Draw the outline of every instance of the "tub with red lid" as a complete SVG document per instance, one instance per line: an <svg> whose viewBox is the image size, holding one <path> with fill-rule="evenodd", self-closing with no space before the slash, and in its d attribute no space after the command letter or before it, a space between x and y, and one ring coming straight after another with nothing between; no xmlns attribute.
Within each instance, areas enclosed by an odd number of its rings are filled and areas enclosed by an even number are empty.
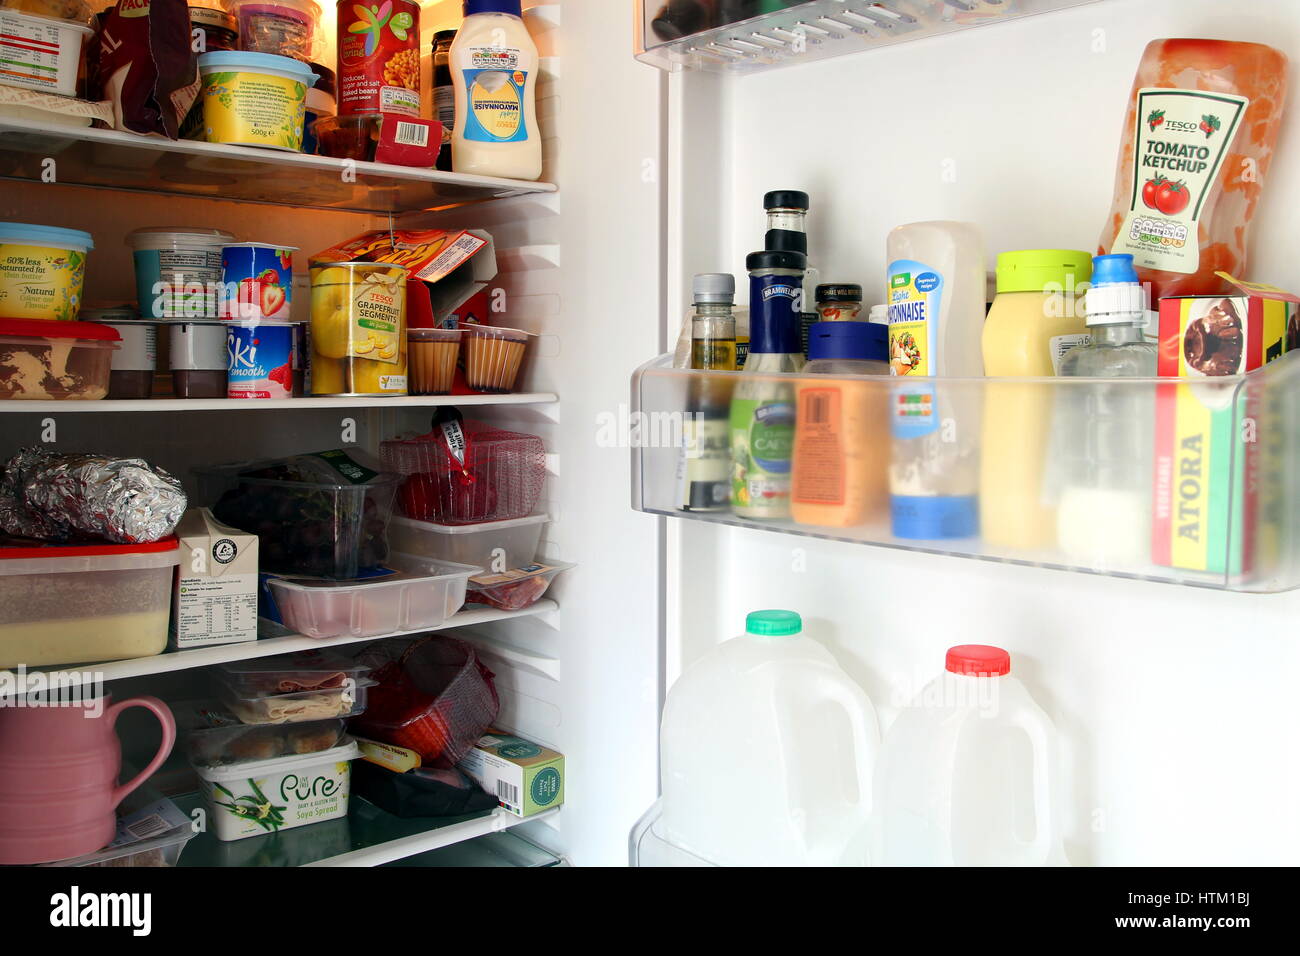
<svg viewBox="0 0 1300 956"><path fill-rule="evenodd" d="M0 399L53 400L98 400L108 395L113 353L119 348L120 334L110 326L87 322L31 319L16 319L0 317Z"/></svg>

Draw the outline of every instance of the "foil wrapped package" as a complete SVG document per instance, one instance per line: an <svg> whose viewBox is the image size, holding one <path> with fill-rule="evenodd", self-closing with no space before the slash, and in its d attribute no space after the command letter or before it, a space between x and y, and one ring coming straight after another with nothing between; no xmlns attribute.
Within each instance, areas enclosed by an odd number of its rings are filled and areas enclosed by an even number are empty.
<svg viewBox="0 0 1300 956"><path fill-rule="evenodd" d="M57 542L89 537L125 544L153 543L171 534L184 512L188 501L178 479L141 459L116 458L92 454L56 453L36 447L25 449L6 462L4 476L0 483L0 529L8 534Z"/></svg>

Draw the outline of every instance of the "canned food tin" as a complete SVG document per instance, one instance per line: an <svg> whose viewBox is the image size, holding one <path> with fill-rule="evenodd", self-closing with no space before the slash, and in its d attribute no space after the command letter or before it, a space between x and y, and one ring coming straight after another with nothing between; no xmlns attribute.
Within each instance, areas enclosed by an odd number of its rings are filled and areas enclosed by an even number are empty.
<svg viewBox="0 0 1300 956"><path fill-rule="evenodd" d="M338 115L389 113L420 117L420 105L419 4L413 0L392 0L381 7L361 5L352 0L339 0L337 10L338 91Z"/></svg>
<svg viewBox="0 0 1300 956"><path fill-rule="evenodd" d="M391 263L357 262L314 263L311 269L311 386L313 395L403 396L407 394L406 289L408 269Z"/></svg>

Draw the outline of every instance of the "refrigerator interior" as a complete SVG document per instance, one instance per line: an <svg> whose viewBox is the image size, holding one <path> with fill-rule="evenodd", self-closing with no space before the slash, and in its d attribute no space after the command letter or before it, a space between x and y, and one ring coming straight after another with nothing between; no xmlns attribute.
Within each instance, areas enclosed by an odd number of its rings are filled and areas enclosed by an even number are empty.
<svg viewBox="0 0 1300 956"><path fill-rule="evenodd" d="M1074 865L1275 865L1294 861L1300 849L1297 719L1285 679L1300 661L1293 635L1300 594L1238 594L945 557L667 519L667 685L706 649L741 632L746 611L781 606L803 614L809 630L868 691L886 733L897 710L943 669L944 649L962 643L992 643L1011 651L1014 671L1055 722L1063 742L1067 854ZM675 337L695 272L733 272L744 290L744 258L762 244L764 191L795 188L810 193L809 253L822 282L861 282L868 304L884 300L885 234L897 224L934 219L967 220L982 226L990 270L997 251L1036 248L1095 249L1108 210L1126 98L1144 46L1155 37L1196 36L1261 41L1290 52L1300 40L1300 5L1264 2L1225 5L1217 0L1104 0L1083 6L867 52L736 77L689 71L671 75L668 94L670 161L666 332ZM1285 286L1297 283L1287 232L1287 211L1300 201L1300 166L1287 158L1300 141L1300 115L1293 96L1256 220L1248 278Z"/></svg>
<svg viewBox="0 0 1300 956"><path fill-rule="evenodd" d="M307 256L371 228L452 226L487 229L495 240L499 271L490 288L505 311L491 319L538 334L517 390L558 393L559 402L466 408L466 416L542 436L548 455L548 478L539 507L550 515L541 546L544 557L576 564L547 595L560 605L555 611L455 632L477 644L497 676L504 727L558 750L566 756L566 802L561 811L520 829L529 838L579 865L624 863L627 832L656 789L655 745L659 698L659 528L627 507L629 472L626 446L595 441L603 416L626 397L626 371L660 348L659 185L642 170L659 155L659 74L632 60L630 5L583 0L569 3L525 3L525 15L544 61L538 108L544 135L544 181L559 185L555 193L527 195L438 212L384 215L251 203L195 198L25 182L0 182L0 219L84 229L96 238L87 269L86 302L121 302L135 299L131 257L122 237L142 226L199 225L231 230L238 238L298 246L294 314L308 306ZM70 407L52 413L6 408L0 418L0 448L6 454L53 438L56 447L144 457L174 472L193 491L192 466L348 446L377 452L379 441L403 430L428 431L432 407L385 407L381 398L364 407L301 408L102 412ZM117 698L142 692L179 700L207 689L203 671L185 670L122 680L107 687ZM433 31L459 23L460 0L423 4L421 48L427 72ZM124 721L126 756L152 753L157 731L149 719ZM629 109L609 110L609 89L617 89ZM325 26L332 38L333 4Z"/></svg>

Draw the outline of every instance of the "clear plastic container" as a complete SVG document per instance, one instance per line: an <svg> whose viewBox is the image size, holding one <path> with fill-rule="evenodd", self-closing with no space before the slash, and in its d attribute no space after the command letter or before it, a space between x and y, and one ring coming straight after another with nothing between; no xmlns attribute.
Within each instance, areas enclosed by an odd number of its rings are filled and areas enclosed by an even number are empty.
<svg viewBox="0 0 1300 956"><path fill-rule="evenodd" d="M380 130L380 116L376 114L364 114L352 116L323 115L313 123L311 129L317 143L317 152L322 156L365 161L374 161Z"/></svg>
<svg viewBox="0 0 1300 956"><path fill-rule="evenodd" d="M471 580L466 599L471 603L485 604L498 609L509 611L521 610L534 604L545 594L554 578L562 571L572 568L573 564L561 564L551 565L532 564L497 574L478 575Z"/></svg>
<svg viewBox="0 0 1300 956"><path fill-rule="evenodd" d="M381 443L381 455L385 469L406 476L399 495L399 511L407 517L450 524L470 524L526 517L533 511L545 481L546 461L544 442L537 436L507 431L469 420L463 424L466 446L464 465L453 465L444 445L433 433L408 439L393 439Z"/></svg>
<svg viewBox="0 0 1300 956"><path fill-rule="evenodd" d="M177 539L171 537L159 542L139 545L48 545L29 547L0 547L0 667L53 665L137 658L161 654L167 645L173 569L180 562Z"/></svg>
<svg viewBox="0 0 1300 956"><path fill-rule="evenodd" d="M311 61L317 46L316 26L320 21L322 11L319 5L309 0L227 0L226 9L238 20L239 46L241 50L291 57L307 62Z"/></svg>
<svg viewBox="0 0 1300 956"><path fill-rule="evenodd" d="M306 651L299 653L221 664L215 670L220 700L233 714L246 724L279 724L351 716L365 711L366 689L375 683L367 677L369 669L337 654L326 651Z"/></svg>
<svg viewBox="0 0 1300 956"><path fill-rule="evenodd" d="M466 379L470 389L493 393L505 393L513 390L528 344L529 334L520 330L474 325L466 327L464 340Z"/></svg>
<svg viewBox="0 0 1300 956"><path fill-rule="evenodd" d="M112 359L120 340L118 332L110 327L93 323L52 320L0 319L0 399L37 400L97 400L106 397L110 388Z"/></svg>
<svg viewBox="0 0 1300 956"><path fill-rule="evenodd" d="M202 502L211 507L218 521L258 535L260 569L271 573L320 575L337 579L355 579L360 572L380 566L388 556L387 526L401 477L360 466L368 475L363 482L353 483L331 468L312 468L312 460L322 456L305 455L276 461L243 463L196 470Z"/></svg>
<svg viewBox="0 0 1300 956"><path fill-rule="evenodd" d="M284 625L297 633L319 639L343 636L361 637L439 627L464 605L468 578L481 569L471 566L432 561L395 553L386 564L396 573L359 581L271 579L267 582Z"/></svg>
<svg viewBox="0 0 1300 956"><path fill-rule="evenodd" d="M321 753L340 746L348 742L344 720L335 718L288 724L256 726L237 724L194 729L188 733L188 752L191 763L197 768L218 768Z"/></svg>
<svg viewBox="0 0 1300 956"><path fill-rule="evenodd" d="M535 559L547 515L537 514L521 518L467 525L451 525L394 516L390 525L390 543L394 549L406 553L462 564L474 565L487 569L508 569L522 567Z"/></svg>
<svg viewBox="0 0 1300 956"><path fill-rule="evenodd" d="M120 808L116 837L111 844L93 853L44 865L50 867L123 868L155 868L176 866L185 847L195 835L191 819L169 799L162 797L128 814Z"/></svg>
<svg viewBox="0 0 1300 956"><path fill-rule="evenodd" d="M412 395L429 395L450 394L454 383L463 333L461 329L409 329L408 334L408 353L409 389Z"/></svg>

